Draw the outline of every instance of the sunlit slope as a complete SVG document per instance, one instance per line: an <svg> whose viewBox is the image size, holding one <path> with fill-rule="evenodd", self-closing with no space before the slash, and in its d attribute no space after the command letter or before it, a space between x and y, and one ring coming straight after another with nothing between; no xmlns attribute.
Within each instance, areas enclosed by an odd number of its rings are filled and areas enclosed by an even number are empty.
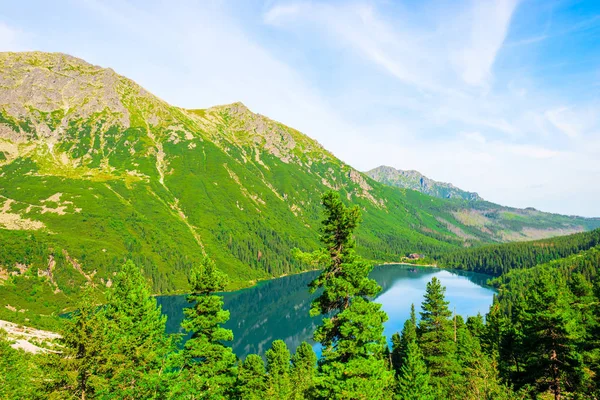
<svg viewBox="0 0 600 400"><path fill-rule="evenodd" d="M463 224L476 229L492 240L499 242L521 241L541 239L584 231L600 226L600 220L596 218L588 219L575 216L568 216L543 212L532 208L521 209L503 206L483 200L477 193L464 191L449 183L435 181L421 174L417 171L404 171L385 166L381 166L364 173L377 181L393 187L415 190L428 195L440 198L457 200L453 212L454 217Z"/></svg>
<svg viewBox="0 0 600 400"><path fill-rule="evenodd" d="M346 199L362 207L364 219L357 238L364 256L380 260L395 260L406 252L437 253L465 245L500 240L497 235L461 219L462 202L434 198L409 190L401 190L380 184L348 166L302 133L250 111L241 102L202 110L186 110L169 105L126 78L65 54L31 53L0 53L0 242L0 309L50 314L69 305L83 283L90 282L99 289L111 284L112 273L128 257L138 263L152 280L156 292L186 291L188 270L206 250L238 285L260 278L298 271L302 266L290 255L294 246L307 250L317 247L321 194L330 188L341 192ZM584 220L575 220L564 229L585 229Z"/></svg>

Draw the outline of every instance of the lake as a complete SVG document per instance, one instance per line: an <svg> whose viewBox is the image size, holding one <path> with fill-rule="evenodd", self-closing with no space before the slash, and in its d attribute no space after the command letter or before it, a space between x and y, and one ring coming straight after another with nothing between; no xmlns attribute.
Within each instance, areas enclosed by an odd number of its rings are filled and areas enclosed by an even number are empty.
<svg viewBox="0 0 600 400"><path fill-rule="evenodd" d="M313 344L312 335L320 320L309 316L310 301L314 296L309 294L307 284L319 274L318 270L261 282L254 287L233 292L223 293L224 301L224 308L230 311L231 317L225 327L233 331L234 340L231 344L236 355L242 359L250 353L264 354L274 340L283 339L293 353L302 340ZM446 298L450 303L450 309L464 317L487 313L495 292L485 284L489 276L472 272L443 270L435 268L401 265L376 266L370 275L383 288L376 300L390 317L385 326L385 335L389 339L393 333L401 331L405 320L409 317L411 303L419 310L427 284L435 275L446 288ZM181 333L180 325L183 318L183 308L189 306L184 296L158 296L158 303L167 317L167 333ZM319 353L319 347L315 344L315 350Z"/></svg>

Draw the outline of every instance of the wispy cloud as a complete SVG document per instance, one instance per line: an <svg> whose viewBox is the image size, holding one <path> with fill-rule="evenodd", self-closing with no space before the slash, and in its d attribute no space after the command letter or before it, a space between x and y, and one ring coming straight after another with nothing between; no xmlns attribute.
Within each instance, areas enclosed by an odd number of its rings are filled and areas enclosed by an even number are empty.
<svg viewBox="0 0 600 400"><path fill-rule="evenodd" d="M266 23L281 27L290 27L303 20L312 23L315 28L321 30L337 45L351 50L375 64L392 76L406 84L433 91L446 91L447 89L435 82L436 70L439 64L435 62L437 57L432 57L432 53L422 50L428 45L422 40L418 40L417 35L412 32L400 30L398 26L394 27L380 16L372 5L355 3L342 6L335 6L327 4L304 2L280 5L276 5L266 12L264 19Z"/></svg>
<svg viewBox="0 0 600 400"><path fill-rule="evenodd" d="M600 106L596 105L580 109L574 109L570 107L562 107L545 111L545 117L554 127L567 136L572 139L580 138L585 135L590 134L593 136L593 132L597 132L600 127Z"/></svg>
<svg viewBox="0 0 600 400"><path fill-rule="evenodd" d="M538 43L543 41L549 38L549 36L545 34L540 35L517 40L505 44L509 47L522 46L529 45Z"/></svg>
<svg viewBox="0 0 600 400"><path fill-rule="evenodd" d="M562 143L561 138L574 139L600 126L589 111L583 111L581 104L567 109L561 106L562 100L554 93L550 96L527 75L528 71L519 64L516 75L496 74L494 68L502 51L506 49L504 56L526 51L555 34L567 35L569 32L552 31L551 15L537 36L513 36L508 48L504 48L515 12L522 5L516 0L497 0L482 2L457 2L427 18L404 10L396 15L387 15L384 4L376 6L371 3L333 4L313 2L277 3L264 14L264 22L283 31L305 32L309 30L320 32L335 53L349 51L402 84L384 98L362 91L341 97L345 102L392 108L386 119L369 130L379 132L379 137L396 137L399 145L381 141L352 143L361 149L361 153L376 152L379 159L402 168L415 168L485 194L488 198L517 205L527 205L525 191L532 181L552 179L563 187L575 185L570 176L564 172L566 164L578 165L581 184L593 177L593 155L579 145ZM577 29L587 29L591 19L585 19ZM404 115L407 110L419 117L418 121ZM577 157L573 155L583 151L589 155ZM501 187L504 200L497 196ZM362 70L364 79L368 79L366 70ZM379 85L377 90L387 91Z"/></svg>
<svg viewBox="0 0 600 400"><path fill-rule="evenodd" d="M352 3L342 6L309 2L287 3L275 5L264 14L265 23L283 27L292 25L300 20L311 20L317 29L324 29L337 40L351 47L401 81L427 89L444 92L448 90L447 86L448 68L454 64L458 76L468 84L480 86L486 84L491 75L491 70L497 54L505 39L512 15L518 4L518 0L496 0L483 2L473 2L472 6L465 9L461 9L446 17L458 21L451 24L442 19L432 26L424 26L420 28L409 27L408 21L398 20L391 22L378 13L372 5Z"/></svg>
<svg viewBox="0 0 600 400"><path fill-rule="evenodd" d="M491 70L499 50L504 42L512 16L518 4L517 0L493 0L488 1L477 1L473 3L473 7L468 13L467 21L472 21L467 42L453 53L452 57L459 70L464 81L469 84L481 86L486 84L491 77Z"/></svg>
<svg viewBox="0 0 600 400"><path fill-rule="evenodd" d="M112 0L85 0L64 8L41 0L31 0L45 17L22 26L14 23L32 4L11 3L14 15L3 9L0 25L0 50L21 49L25 43L34 48L71 53L124 74L174 105L197 108L236 101L244 101L250 108L305 132L346 162L363 171L383 163L405 169L417 169L435 179L449 181L465 189L477 191L489 200L516 206L533 206L543 210L596 215L600 188L589 184L600 179L600 98L597 92L600 60L593 57L600 49L596 15L573 13L564 18L563 2L545 8L550 14L538 15L542 0L520 2L516 0L395 2L364 0L337 2L289 0L234 2L181 0L177 2ZM55 17L72 23L48 28L48 21ZM587 57L584 63L574 63L571 48ZM572 199L575 192L588 194L578 202ZM563 78L577 75L579 83Z"/></svg>
<svg viewBox="0 0 600 400"><path fill-rule="evenodd" d="M509 145L505 147L507 151L518 156L527 157L537 159L542 159L553 158L559 155L560 153L559 151L553 150L538 146L532 145Z"/></svg>
<svg viewBox="0 0 600 400"><path fill-rule="evenodd" d="M265 23L284 29L305 29L305 22L329 38L330 45L339 49L352 51L360 57L367 60L407 87L396 98L404 96L418 99L416 108L432 121L442 124L452 121L485 128L515 136L519 131L510 120L498 113L497 100L487 94L491 85L493 64L506 36L511 17L517 5L517 0L499 0L494 2L475 2L469 7L443 13L444 18L416 28L408 22L412 15L404 15L394 20L385 17L370 4L355 3L339 6L310 2L286 3L275 5L264 14Z"/></svg>

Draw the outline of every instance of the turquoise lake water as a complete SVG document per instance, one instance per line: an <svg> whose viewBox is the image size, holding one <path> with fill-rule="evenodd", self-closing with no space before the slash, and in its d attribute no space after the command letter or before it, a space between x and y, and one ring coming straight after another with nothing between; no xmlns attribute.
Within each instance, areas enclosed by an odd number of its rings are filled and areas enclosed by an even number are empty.
<svg viewBox="0 0 600 400"><path fill-rule="evenodd" d="M224 293L224 307L230 311L231 317L225 327L233 331L234 340L231 344L236 355L243 359L247 354L254 353L262 355L270 347L272 340L283 339L293 353L302 340L313 344L312 334L319 322L319 318L310 318L309 313L310 302L314 295L309 294L307 285L320 272L314 271L265 281L254 287L234 292ZM399 265L376 266L371 275L383 289L376 299L389 316L384 332L388 340L393 333L400 331L410 312L410 306L414 303L418 313L425 291L426 285L435 275L446 288L446 298L450 303L450 309L465 317L480 313L485 316L493 299L494 291L485 285L488 276L471 272L442 270L434 268ZM184 296L162 296L157 298L163 312L168 315L167 328L168 333L181 332L180 325L183 318L183 308L189 306ZM319 347L315 344L315 350L319 353Z"/></svg>

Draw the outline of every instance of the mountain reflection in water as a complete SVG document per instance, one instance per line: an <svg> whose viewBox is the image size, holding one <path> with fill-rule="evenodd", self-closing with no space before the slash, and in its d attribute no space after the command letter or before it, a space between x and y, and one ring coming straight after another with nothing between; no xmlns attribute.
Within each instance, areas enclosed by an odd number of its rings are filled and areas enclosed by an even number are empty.
<svg viewBox="0 0 600 400"><path fill-rule="evenodd" d="M317 276L319 272L314 271L261 282L254 287L224 294L224 308L230 311L230 321L224 326L233 331L234 339L231 344L236 355L242 359L250 353L263 354L270 347L272 340L283 339L293 353L302 340L313 344L312 335L321 318L309 317L310 303L314 295L309 294L307 284ZM413 302L418 311L424 295L426 283L436 276L446 288L446 298L450 303L450 309L465 317L479 313L485 314L492 302L494 291L484 285L489 276L470 272L441 270L433 268L401 265L385 265L375 267L370 276L383 288L376 300L388 314L389 318L385 325L385 334L389 339L393 333L400 331L410 312L410 306ZM167 317L167 332L172 333L182 332L180 326L183 316L183 309L188 306L185 296L159 296L158 301Z"/></svg>

